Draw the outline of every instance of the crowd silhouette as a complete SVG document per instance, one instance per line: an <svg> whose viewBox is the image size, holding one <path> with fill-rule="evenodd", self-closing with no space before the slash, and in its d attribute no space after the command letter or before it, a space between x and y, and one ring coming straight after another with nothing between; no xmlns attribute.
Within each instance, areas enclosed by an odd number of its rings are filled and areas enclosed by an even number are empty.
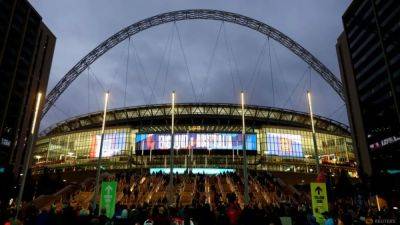
<svg viewBox="0 0 400 225"><path fill-rule="evenodd" d="M318 224L313 214L307 189L296 188L291 189L277 178L266 172L250 173L250 201L247 205L243 201L243 184L242 177L237 173L229 173L213 176L201 174L174 175L174 201L168 200L168 193L166 189L169 179L169 175L161 174L151 174L129 173L124 172L111 175L102 179L116 180L118 184L118 201L115 208L115 215L111 218L107 218L105 209L92 208L90 195L82 195L93 191L93 182L82 185L80 189L64 195L62 199L38 206L34 201L25 203L20 217L14 220L15 210L15 204L9 205L1 214L2 224L45 225L81 225L86 224L113 225L168 225L172 224L183 225L258 225L262 224L273 225L314 225ZM347 180L344 174L335 183L335 191L330 191L330 200L329 211L324 213L325 225L338 224L342 225L366 224L370 218L383 224L396 224L399 217L398 211L391 208L378 208L360 196L360 191L356 190L353 184ZM86 196L84 199L78 196Z"/></svg>

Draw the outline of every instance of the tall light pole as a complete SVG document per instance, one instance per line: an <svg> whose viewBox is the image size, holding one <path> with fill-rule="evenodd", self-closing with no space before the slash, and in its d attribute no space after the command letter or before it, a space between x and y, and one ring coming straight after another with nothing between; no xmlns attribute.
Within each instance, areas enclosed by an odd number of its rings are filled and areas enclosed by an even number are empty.
<svg viewBox="0 0 400 225"><path fill-rule="evenodd" d="M248 180L247 161L246 146L246 142L245 123L245 119L244 100L244 93L242 90L241 95L241 99L242 119L242 140L243 160L243 166L244 186L244 200L245 204L248 204L250 199L249 198L249 191Z"/></svg>
<svg viewBox="0 0 400 225"><path fill-rule="evenodd" d="M36 130L39 111L40 104L42 96L42 92L38 92L36 99L36 102L34 112L33 120L31 129L29 142L26 155L25 156L25 162L24 164L21 183L17 200L16 210L16 214L15 219L17 219L20 211L21 205L26 179L27 174L30 163L34 141L36 136Z"/></svg>
<svg viewBox="0 0 400 225"><path fill-rule="evenodd" d="M169 191L169 203L172 204L173 202L173 198L174 194L172 193L173 189L173 175L174 159L173 161L174 153L174 130L175 104L175 91L173 91L171 96L172 100L171 109L171 137L170 156L170 160L169 158L170 164L170 175L168 187L169 188L168 193Z"/></svg>
<svg viewBox="0 0 400 225"><path fill-rule="evenodd" d="M105 99L103 116L101 133L101 137L99 153L97 164L97 170L96 179L95 192L92 203L93 207L93 209L96 209L97 198L99 193L99 185L101 168L101 161L103 146L104 137L105 127L106 118L108 102L109 98L109 92L106 92L105 95ZM99 207L98 210L99 216L101 212L101 211Z"/></svg>
<svg viewBox="0 0 400 225"><path fill-rule="evenodd" d="M316 163L316 167L317 173L318 175L320 171L319 164L319 155L318 151L317 144L316 136L314 123L313 114L312 106L311 93L310 91L307 91L307 97L309 109L311 123L312 131L312 135L314 148Z"/></svg>

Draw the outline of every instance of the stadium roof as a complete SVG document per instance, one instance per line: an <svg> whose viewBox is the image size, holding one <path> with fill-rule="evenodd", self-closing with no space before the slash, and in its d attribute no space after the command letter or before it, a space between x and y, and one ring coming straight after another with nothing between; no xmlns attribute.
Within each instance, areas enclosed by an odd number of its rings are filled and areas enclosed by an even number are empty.
<svg viewBox="0 0 400 225"><path fill-rule="evenodd" d="M175 104L175 116L178 125L206 125L210 124L227 125L241 125L241 105L233 104L203 103L185 103L185 104ZM165 129L169 129L171 114L171 104L161 104L159 105L148 105L131 107L108 110L106 122L107 126L130 125L138 127L143 127L151 125L163 125ZM295 127L310 129L311 124L309 114L302 112L278 108L266 107L262 106L246 105L245 111L246 123L247 127L256 127L262 125L271 125ZM100 111L71 118L56 124L47 128L40 133L40 136L53 135L76 131L101 127L102 116L102 112ZM323 117L314 115L316 131L348 136L350 134L348 126L339 122Z"/></svg>

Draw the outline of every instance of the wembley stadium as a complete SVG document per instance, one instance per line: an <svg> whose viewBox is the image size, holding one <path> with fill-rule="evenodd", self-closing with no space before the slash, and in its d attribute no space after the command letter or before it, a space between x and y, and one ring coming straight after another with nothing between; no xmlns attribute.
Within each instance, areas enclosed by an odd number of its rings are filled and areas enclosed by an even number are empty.
<svg viewBox="0 0 400 225"><path fill-rule="evenodd" d="M311 122L310 114L286 109L252 105L246 105L244 110L245 124L245 135L243 136L242 116L243 112L239 104L198 103L190 73L186 73L190 81L195 103L179 103L171 114L173 104L155 105L145 101L143 106L126 107L127 83L125 81L124 108L111 109L107 112L105 133L102 132L103 115L101 111L71 118L56 124L42 131L34 146L32 168L36 172L46 168L61 169L65 171L96 170L100 157L103 170L147 169L154 172L169 172L168 168L172 166L178 174L187 171L203 173L217 173L245 168L255 171L293 172L307 174L314 174L321 168L333 173L345 170L353 177L357 176L355 159L349 126L322 116L315 116L315 122ZM129 73L129 49L130 37L150 28L164 24L174 22L173 32L177 31L178 39L181 40L175 21L185 20L221 20L221 29L225 22L249 28L265 36L270 50L270 38L276 41L308 64L307 70L311 76L311 68L325 81L341 100L345 99L341 82L330 70L306 49L278 30L260 21L239 14L217 10L201 9L181 10L160 14L137 22L121 30L108 38L80 60L64 76L47 95L42 112L42 117L50 110L61 95L85 70L89 71L89 66L105 53L123 41L128 39L126 77ZM272 86L272 102L271 106L275 106L275 90ZM105 91L104 85L93 75L99 86ZM88 88L88 110L90 107L90 88ZM270 62L271 82L273 86L272 66ZM176 116L172 132L172 115ZM313 133L311 124L314 124L316 133ZM170 159L171 148L174 156ZM165 45L173 45L171 40ZM180 40L181 52L184 50ZM231 83L235 88L235 79ZM301 79L305 79L306 71ZM154 90L150 88L152 96ZM218 42L220 29L217 35ZM260 49L261 53L266 49Z"/></svg>
<svg viewBox="0 0 400 225"><path fill-rule="evenodd" d="M242 111L240 105L230 104L179 104L175 105L174 148L174 173L182 173L188 170L194 172L212 174L242 169L243 150L247 153L248 169L282 172L316 173L316 156L314 148L309 114L290 110L260 106L246 106L244 111L246 124L245 147L242 146ZM102 152L102 167L106 170L147 169L152 172L169 172L169 154L171 146L171 104L151 105L114 109L107 112L106 123ZM43 168L56 168L69 171L82 170L95 170L100 148L102 117L102 111L67 119L43 130L35 145L33 155L33 171L39 171ZM333 120L319 116L314 116L319 163L321 168L332 173L347 170L352 177L357 176L355 160L349 128L345 125Z"/></svg>

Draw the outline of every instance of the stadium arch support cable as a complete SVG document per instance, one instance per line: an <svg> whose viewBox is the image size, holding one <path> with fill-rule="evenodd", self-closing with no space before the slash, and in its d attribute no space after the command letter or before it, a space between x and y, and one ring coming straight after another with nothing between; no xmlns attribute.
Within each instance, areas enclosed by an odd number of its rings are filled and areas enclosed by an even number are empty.
<svg viewBox="0 0 400 225"><path fill-rule="evenodd" d="M80 74L101 56L109 50L126 39L140 32L152 27L171 22L186 20L195 20L199 19L224 21L246 27L259 32L273 39L290 50L304 61L311 67L320 74L325 81L332 87L342 100L344 100L344 96L342 84L331 71L306 49L290 38L278 30L262 22L252 18L235 13L217 10L205 9L189 9L169 12L156 15L140 21L124 28L107 39L100 44L79 61L73 68L68 71L49 93L46 98L42 114L43 117L54 104L59 97Z"/></svg>

